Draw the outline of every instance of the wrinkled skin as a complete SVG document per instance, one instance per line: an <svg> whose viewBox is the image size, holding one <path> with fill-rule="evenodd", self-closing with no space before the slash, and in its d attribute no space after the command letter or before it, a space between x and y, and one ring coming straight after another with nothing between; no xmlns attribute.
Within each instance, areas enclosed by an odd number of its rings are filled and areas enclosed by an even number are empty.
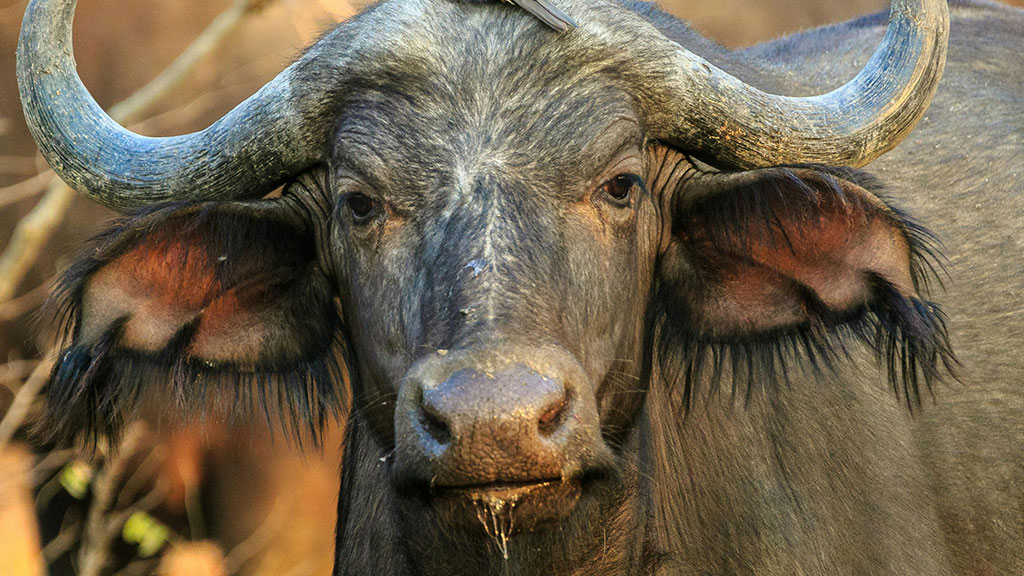
<svg viewBox="0 0 1024 576"><path fill-rule="evenodd" d="M131 220L83 265L71 285L82 292L79 338L90 347L65 357L57 382L99 371L120 348L204 360L196 375L280 365L330 339L316 335L337 296L353 391L339 509L335 574L953 574L1021 572L1023 437L1021 380L1021 259L1009 254L1024 236L1020 190L1022 62L1022 13L976 4L955 7L947 73L927 118L904 144L869 167L888 189L862 175L814 166L719 173L714 159L647 140L642 116L612 67L584 66L558 54L551 31L511 8L473 19L441 3L418 20L422 30L461 30L441 41L391 43L346 87L327 164L298 180L280 200L213 207L171 206ZM729 54L647 5L634 8L675 40L752 84L783 93L819 93L851 77L878 43L885 24L878 17ZM829 336L817 329L849 328L873 313L903 330L925 326L915 343L937 364L945 337L914 268L922 247L909 222L875 196L884 192L943 239L955 279L933 297L948 313L949 338L961 357L960 384L935 386L933 403L924 382L887 375L868 349L886 343ZM503 532L467 511L446 509L446 494L539 482L561 483L572 492L521 503L518 528ZM690 360L675 362L668 335L687 346L760 358L760 363L725 365L719 383ZM809 333L820 351L845 346L850 358L814 371L793 341ZM229 215L237 228L263 232L223 240L216 231ZM150 269L154 278L137 294L124 278ZM258 361L245 357L247 334L257 334ZM234 290L235 275L272 289ZM161 264L179 259L174 282L161 275ZM194 235L187 250L173 236L179 227ZM122 291L143 304L126 311ZM164 302L146 301L170 282ZM298 248L265 239L295 237ZM207 260L228 264L206 273Z"/></svg>

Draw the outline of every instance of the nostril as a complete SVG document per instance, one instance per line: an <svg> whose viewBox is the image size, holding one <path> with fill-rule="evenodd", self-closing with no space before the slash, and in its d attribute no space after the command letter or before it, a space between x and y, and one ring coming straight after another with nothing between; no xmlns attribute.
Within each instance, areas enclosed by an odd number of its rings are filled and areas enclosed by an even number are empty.
<svg viewBox="0 0 1024 576"><path fill-rule="evenodd" d="M539 431L542 436L550 436L556 432L561 426L565 418L570 399L567 392L562 397L542 413L538 421L538 427Z"/></svg>
<svg viewBox="0 0 1024 576"><path fill-rule="evenodd" d="M422 405L420 412L420 420L426 432L437 442L442 445L450 443L451 438L451 432L450 427L446 421L439 415L435 413L426 405Z"/></svg>

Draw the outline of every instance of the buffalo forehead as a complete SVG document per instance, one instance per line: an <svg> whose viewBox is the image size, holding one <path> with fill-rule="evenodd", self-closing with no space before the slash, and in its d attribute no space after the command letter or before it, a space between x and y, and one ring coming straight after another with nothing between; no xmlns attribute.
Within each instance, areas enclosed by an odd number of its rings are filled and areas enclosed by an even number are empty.
<svg viewBox="0 0 1024 576"><path fill-rule="evenodd" d="M420 40L408 43L396 40L383 44L349 79L339 119L335 155L343 164L356 164L363 174L391 190L421 192L423 187L435 188L454 171L473 173L518 173L559 188L598 172L625 140L641 145L641 135L632 100L615 75L615 68L602 61L599 53L588 53L585 58L558 34L515 12L494 11L491 18L469 20L457 34L449 29L460 22L421 24L421 30L405 30L405 36ZM435 34L429 42L421 36Z"/></svg>

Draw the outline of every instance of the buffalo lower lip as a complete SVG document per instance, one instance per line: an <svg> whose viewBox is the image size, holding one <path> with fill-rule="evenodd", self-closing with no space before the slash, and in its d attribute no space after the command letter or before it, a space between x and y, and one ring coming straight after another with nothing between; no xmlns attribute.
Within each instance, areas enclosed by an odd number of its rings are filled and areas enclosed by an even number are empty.
<svg viewBox="0 0 1024 576"><path fill-rule="evenodd" d="M435 491L432 498L436 510L456 525L482 527L489 537L495 541L503 555L507 556L508 539L512 534L533 531L546 525L557 523L571 514L582 493L581 482L574 480L552 480L526 484L499 484L443 488Z"/></svg>
<svg viewBox="0 0 1024 576"><path fill-rule="evenodd" d="M496 498L505 500L514 501L535 491L550 488L563 482L559 480L546 480L530 483L500 483L476 485L457 488L450 488L446 490L456 493L461 493L473 499L492 499Z"/></svg>

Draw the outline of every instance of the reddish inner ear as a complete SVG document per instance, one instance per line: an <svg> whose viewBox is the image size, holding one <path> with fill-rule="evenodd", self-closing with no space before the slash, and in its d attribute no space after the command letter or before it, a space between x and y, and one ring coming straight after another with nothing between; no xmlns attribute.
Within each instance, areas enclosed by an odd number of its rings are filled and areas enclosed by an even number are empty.
<svg viewBox="0 0 1024 576"><path fill-rule="evenodd" d="M182 410L249 417L257 406L271 420L276 415L291 432L315 438L326 419L343 408L345 346L334 289L319 264L313 226L290 199L159 206L122 221L100 237L97 247L68 269L57 288L55 305L76 321L72 342L62 353L51 376L45 436L63 444L80 434L114 433L135 412L150 387L166 386Z"/></svg>
<svg viewBox="0 0 1024 576"><path fill-rule="evenodd" d="M794 171L804 185L739 188L711 197L687 212L685 220L676 224L676 235L700 277L700 292L691 296L705 330L722 335L767 331L807 322L821 312L842 316L861 308L871 300L873 287L880 278L908 297L915 295L911 271L911 251L904 225L877 197L853 183L828 178L809 170ZM729 214L727 221L713 215Z"/></svg>
<svg viewBox="0 0 1024 576"><path fill-rule="evenodd" d="M159 223L127 231L119 245L111 248L83 283L78 343L89 344L99 341L115 323L123 323L116 348L154 354L164 350L186 326L192 331L185 354L211 362L229 362L250 367L268 358L283 360L302 353L301 346L312 333L320 340L330 340L317 323L332 324L325 319L333 314L330 298L322 279L314 271L315 251L302 232L285 222L223 208L207 213L188 211L167 216ZM298 336L292 334L303 319L309 326Z"/></svg>
<svg viewBox="0 0 1024 576"><path fill-rule="evenodd" d="M136 246L97 271L87 283L87 296L84 300L80 337L85 342L97 341L112 323L127 316L122 342L127 347L144 351L155 352L163 348L180 328L190 323L224 290L214 273L216 260L203 245L190 245L186 239L169 238L162 234L160 238L150 238L146 243Z"/></svg>

